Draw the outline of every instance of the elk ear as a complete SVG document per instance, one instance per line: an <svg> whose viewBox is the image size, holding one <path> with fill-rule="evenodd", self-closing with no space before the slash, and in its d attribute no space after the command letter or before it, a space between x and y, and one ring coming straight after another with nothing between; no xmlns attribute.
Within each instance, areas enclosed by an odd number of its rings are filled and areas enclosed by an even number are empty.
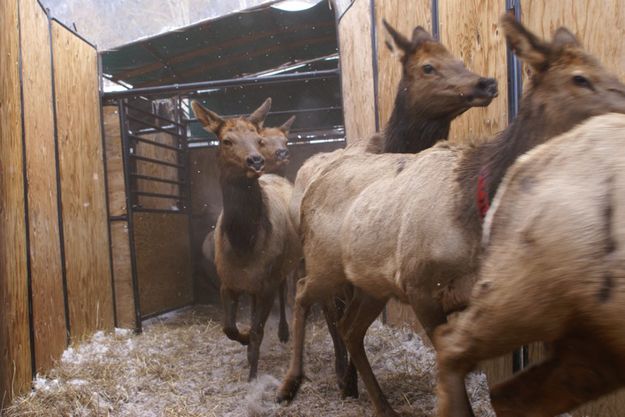
<svg viewBox="0 0 625 417"><path fill-rule="evenodd" d="M288 134L297 116L293 115L284 123L278 128L286 135Z"/></svg>
<svg viewBox="0 0 625 417"><path fill-rule="evenodd" d="M271 98L267 98L260 107L247 117L249 121L261 127L262 127L265 118L271 107L272 102Z"/></svg>
<svg viewBox="0 0 625 417"><path fill-rule="evenodd" d="M565 27L561 27L556 30L553 37L552 46L555 48L562 48L566 46L580 47L581 45L576 36Z"/></svg>
<svg viewBox="0 0 625 417"><path fill-rule="evenodd" d="M425 30L422 26L417 26L413 31L411 44L413 49L418 48L423 42L430 41L434 40L430 33Z"/></svg>
<svg viewBox="0 0 625 417"><path fill-rule="evenodd" d="M545 43L525 28L522 24L515 20L513 14L505 14L501 19L501 24L505 32L508 45L513 52L521 59L531 66L535 70L540 71L544 70L547 65L550 49L549 45Z"/></svg>
<svg viewBox="0 0 625 417"><path fill-rule="evenodd" d="M217 134L224 121L219 115L201 105L199 102L194 100L191 104L194 112L197 118L201 123L203 125L204 129L212 133Z"/></svg>
<svg viewBox="0 0 625 417"><path fill-rule="evenodd" d="M408 39L398 32L383 18L383 24L385 27L388 35L390 35L391 39L386 39L385 43L390 50L394 52L396 48L404 52L405 54L410 52L412 48L412 43Z"/></svg>

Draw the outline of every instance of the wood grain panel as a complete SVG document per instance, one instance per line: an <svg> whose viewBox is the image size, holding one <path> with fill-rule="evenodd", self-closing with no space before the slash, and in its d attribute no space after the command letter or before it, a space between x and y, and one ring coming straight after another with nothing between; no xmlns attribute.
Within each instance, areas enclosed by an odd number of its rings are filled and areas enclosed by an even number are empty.
<svg viewBox="0 0 625 417"><path fill-rule="evenodd" d="M137 275L140 297L141 314L144 316L184 306L193 302L193 284L190 257L188 218L187 214L139 213L135 213L133 217L134 237L136 249Z"/></svg>
<svg viewBox="0 0 625 417"><path fill-rule="evenodd" d="M97 54L93 48L54 21L52 27L53 53L54 58L58 140L60 165L63 224L67 285L71 334L73 338L81 338L98 329L113 328L113 307L109 255L108 222L105 197L102 141L101 136L98 85Z"/></svg>
<svg viewBox="0 0 625 417"><path fill-rule="evenodd" d="M23 1L20 7L23 91L24 95L24 123L28 185L28 198L33 319L35 341L35 361L38 373L50 369L56 359L60 357L67 344L67 337L58 216L55 150L54 135L54 121L52 107L52 96L51 57L48 18L36 1Z"/></svg>
<svg viewBox="0 0 625 417"><path fill-rule="evenodd" d="M105 137L105 149L107 161L108 195L109 207L109 212L111 216L119 216L127 214L126 201L126 195L123 162L119 115L117 106L104 106L103 111L103 117Z"/></svg>
<svg viewBox="0 0 625 417"><path fill-rule="evenodd" d="M29 389L31 378L31 360L28 311L29 307L27 280L26 251L26 237L23 170L23 152L19 68L19 37L17 0L2 0L0 4L0 144L0 156L0 409L11 401L13 394L19 394Z"/></svg>
<svg viewBox="0 0 625 417"><path fill-rule="evenodd" d="M338 29L343 99L344 120L346 132L347 143L354 143L368 139L375 131L375 112L372 58L370 0L356 0L350 8L342 17Z"/></svg>
<svg viewBox="0 0 625 417"><path fill-rule="evenodd" d="M507 107L507 76L506 45L503 31L499 27L499 19L505 10L505 2L500 0L447 0L439 2L440 28L441 40L451 53L463 61L467 67L476 73L481 75L495 78L499 85L499 95L488 107L471 109L454 121L452 125L449 138L454 142L459 143L483 140L504 129L507 125L508 120Z"/></svg>
<svg viewBox="0 0 625 417"><path fill-rule="evenodd" d="M410 1L400 0L375 0L376 28L378 72L378 98L380 129L383 129L391 115L399 82L401 78L402 68L398 58L392 54L384 42L387 38L386 31L382 23L382 19L386 19L392 26L405 36L410 38L415 27L420 25L431 33L432 25L432 19L431 0L414 0Z"/></svg>
<svg viewBox="0 0 625 417"><path fill-rule="evenodd" d="M116 221L111 223L111 231L113 262L113 269L115 284L115 294L117 326L124 328L136 328L138 324L136 320L135 311L134 292L132 278L132 270L128 230L128 224L124 221Z"/></svg>

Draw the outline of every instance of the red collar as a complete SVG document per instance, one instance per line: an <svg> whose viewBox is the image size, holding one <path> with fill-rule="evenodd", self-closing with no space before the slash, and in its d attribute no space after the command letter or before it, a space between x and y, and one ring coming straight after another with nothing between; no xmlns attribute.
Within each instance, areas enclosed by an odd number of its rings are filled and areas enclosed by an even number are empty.
<svg viewBox="0 0 625 417"><path fill-rule="evenodd" d="M483 167L480 171L478 178L476 198L477 207L482 221L486 215L486 214L489 209L490 205L487 182L489 173L487 168Z"/></svg>

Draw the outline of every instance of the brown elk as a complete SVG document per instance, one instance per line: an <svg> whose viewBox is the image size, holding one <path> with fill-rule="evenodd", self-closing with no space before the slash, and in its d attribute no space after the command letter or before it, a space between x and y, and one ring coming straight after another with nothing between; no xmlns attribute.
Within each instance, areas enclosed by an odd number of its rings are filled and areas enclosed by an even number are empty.
<svg viewBox="0 0 625 417"><path fill-rule="evenodd" d="M288 215L288 202L292 189L291 183L279 176L270 174L261 176L265 163L260 150L264 139L261 135L261 123L269 109L267 101L249 117L239 117L226 120L194 101L193 110L205 129L215 134L219 140L218 160L223 201L223 209L219 217L215 231L215 262L221 282L220 293L224 311L223 329L227 337L248 346L249 378L253 379L257 376L259 350L264 334L264 328L275 297L289 272L293 270L300 255L299 240ZM236 316L239 296L243 293L249 294L251 298L251 327L249 332L240 332L236 323Z"/></svg>
<svg viewBox="0 0 625 417"><path fill-rule="evenodd" d="M452 121L472 107L485 107L498 95L497 83L495 79L482 77L468 70L463 63L448 52L445 46L433 39L423 27L418 26L414 29L410 40L395 30L387 21L382 21L390 38L386 41L386 45L398 56L402 66L402 77L399 83L391 116L382 134L373 135L367 142L364 150L374 153L415 153L432 146L441 139L447 139ZM294 190L290 208L293 221L299 226L301 200L306 188L317 174L330 162L353 150L356 154L362 152L361 146L351 146L346 149L340 149L330 153L321 153L309 158L298 172L294 185Z"/></svg>
<svg viewBox="0 0 625 417"><path fill-rule="evenodd" d="M265 165L264 172L277 174L282 176L284 168L289 162L289 152L287 146L289 132L296 116L292 116L284 123L277 127L263 127L260 132L262 139L259 148L260 153L265 161ZM202 256L202 268L207 276L216 276L215 255L215 247L214 230L211 230L206 236L202 244L201 250ZM279 295L280 309L280 316L278 329L279 333L279 340L283 342L288 341L289 333L288 324L286 320L285 299L287 286L285 281L281 286ZM271 106L271 99L268 97L262 106Z"/></svg>
<svg viewBox="0 0 625 417"><path fill-rule="evenodd" d="M492 140L477 146L454 146L442 144L414 155L351 155L333 163L310 184L302 201L301 229L308 275L298 283L293 325L295 342L300 339L306 312L312 303L326 299L349 282L357 288L339 327L353 361L365 384L379 416L395 416L372 372L364 350L363 339L367 329L379 314L390 296L410 304L430 338L437 327L445 323L447 314L465 308L476 277L479 260L481 228L480 211L484 208L482 194L493 195L508 167L522 154L594 115L625 111L625 87L593 58L584 52L573 35L563 27L557 30L551 43L543 42L507 14L501 22L510 46L534 71L532 82L524 97L519 115L511 125Z"/></svg>
<svg viewBox="0 0 625 417"><path fill-rule="evenodd" d="M491 389L491 398L498 417L554 417L625 385L625 247L625 115L609 114L595 118L524 155L510 168L498 190L484 225L485 254L469 308L456 321L437 330L435 340L438 350L439 374L439 417L473 417L464 389L464 377L479 361L498 356L531 342L546 342L550 348L548 358Z"/></svg>
<svg viewBox="0 0 625 417"><path fill-rule="evenodd" d="M420 26L414 29L411 41L400 34L385 21L385 27L390 35L389 46L397 51L402 65L402 76L398 89L392 114L383 134L373 136L368 145L368 149L385 152L408 153L418 152L434 145L437 141L447 138L452 120L472 107L487 106L497 94L497 84L494 79L482 77L468 70L461 61L452 56L442 44L435 40ZM338 150L332 153L317 154L308 160L298 172L291 201L290 211L294 224L299 228L301 199L307 188L319 175L351 154L362 154L364 149L354 149ZM324 302L324 311L336 353L336 367L339 385L344 396L358 396L355 369L347 366L347 352L336 330L336 323L342 311L335 309L333 295L342 295L342 289L333 293L324 293ZM294 342L294 349L288 375L278 395L278 401L291 400L298 390L303 374L303 320L299 320L299 335ZM356 180L349 183L352 188L341 190L339 194L330 191L327 198L348 199L366 186L366 182ZM330 227L321 228L335 237L338 229L332 231ZM330 255L333 260L338 253ZM306 312L299 311L300 316ZM331 245L336 247L337 241Z"/></svg>

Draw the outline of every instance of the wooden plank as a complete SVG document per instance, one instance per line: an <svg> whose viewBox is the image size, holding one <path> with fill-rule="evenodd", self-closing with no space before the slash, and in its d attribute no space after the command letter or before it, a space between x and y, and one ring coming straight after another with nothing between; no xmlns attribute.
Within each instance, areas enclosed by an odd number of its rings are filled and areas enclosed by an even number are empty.
<svg viewBox="0 0 625 417"><path fill-rule="evenodd" d="M128 224L124 221L116 221L111 223L111 231L113 262L113 269L115 284L115 294L117 325L118 327L135 329L137 325L135 313L134 290L132 279L132 270L128 230Z"/></svg>
<svg viewBox="0 0 625 417"><path fill-rule="evenodd" d="M340 54L341 75L345 129L348 143L356 142L368 139L375 131L373 68L372 59L370 0L356 0L350 8L342 17L338 26L338 31Z"/></svg>
<svg viewBox="0 0 625 417"><path fill-rule="evenodd" d="M111 269L109 254L108 222L106 209L102 142L101 138L97 59L96 50L54 21L52 27L58 140L60 164L63 225L65 253L67 289L70 319L70 330L73 338L81 338L98 329L108 329L113 327L113 313Z"/></svg>
<svg viewBox="0 0 625 417"><path fill-rule="evenodd" d="M393 55L385 44L387 38L386 31L382 23L382 18L386 20L403 35L410 38L415 27L420 25L431 33L432 19L431 0L415 0L411 1L399 0L375 0L376 27L378 72L378 98L380 129L382 130L388 121L392 112L399 82L402 74L402 67L397 56Z"/></svg>
<svg viewBox="0 0 625 417"><path fill-rule="evenodd" d="M502 130L507 126L508 119L507 98L507 74L506 45L504 35L498 24L500 16L505 12L505 2L500 0L447 0L439 3L440 28L441 40L451 53L463 61L467 67L478 74L497 79L499 84L499 95L488 107L471 109L454 121L452 125L449 138L454 142L459 143L485 139Z"/></svg>
<svg viewBox="0 0 625 417"><path fill-rule="evenodd" d="M521 18L524 24L538 35L544 38L551 39L554 32L559 26L565 26L577 36L584 48L598 58L607 69L617 75L621 80L625 79L625 44L621 41L625 36L625 28L622 23L625 19L625 3L617 1L601 2L601 7L596 7L590 0L563 0L556 2L546 2L542 0L523 0L521 9L522 13ZM573 416L609 417L622 415L625 408L625 391L621 391L589 404L576 411ZM533 363L544 358L545 354L542 348L530 348L530 362ZM523 66L524 83L528 78L530 68Z"/></svg>
<svg viewBox="0 0 625 417"><path fill-rule="evenodd" d="M141 314L144 316L184 306L193 302L193 283L191 269L190 256L188 218L186 214L141 213L133 214L134 237L136 249L137 275L140 297Z"/></svg>
<svg viewBox="0 0 625 417"><path fill-rule="evenodd" d="M18 6L15 0L0 1L0 149L0 235L0 410L11 401L13 395L25 392L30 386L32 366L31 361L28 312L29 308L27 281L25 208L24 197L22 131L19 68L19 47Z"/></svg>
<svg viewBox="0 0 625 417"><path fill-rule="evenodd" d="M50 369L56 359L60 357L67 344L66 325L58 215L54 131L54 120L52 108L52 89L49 28L47 16L35 0L21 2L20 11L21 33L24 125L28 184L28 196L32 300L35 353L35 361L38 373Z"/></svg>
<svg viewBox="0 0 625 417"><path fill-rule="evenodd" d="M103 117L105 136L105 148L107 163L108 194L109 208L109 212L111 216L119 216L127 214L126 201L125 181L123 163L122 146L120 128L120 121L117 106L104 106L103 111Z"/></svg>

